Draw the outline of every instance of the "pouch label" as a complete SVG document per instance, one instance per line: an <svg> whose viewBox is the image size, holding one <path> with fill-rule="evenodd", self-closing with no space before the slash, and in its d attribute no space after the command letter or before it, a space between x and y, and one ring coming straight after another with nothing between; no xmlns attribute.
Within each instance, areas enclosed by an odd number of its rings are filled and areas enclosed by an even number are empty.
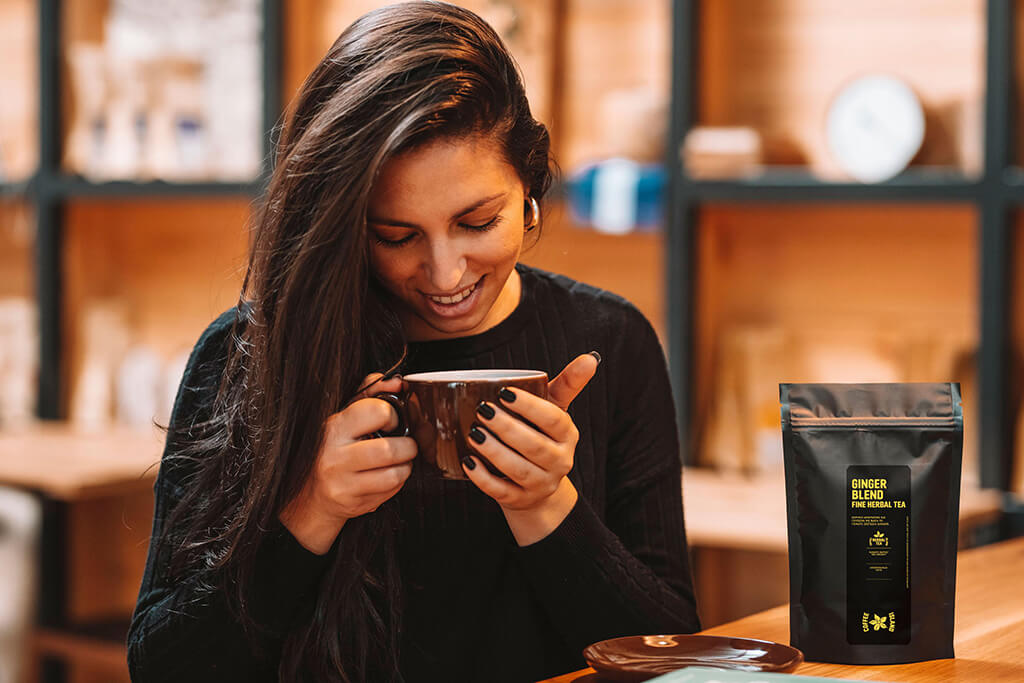
<svg viewBox="0 0 1024 683"><path fill-rule="evenodd" d="M911 483L910 468L906 466L848 466L847 471L847 637L850 644L907 644L910 639L910 527Z"/></svg>

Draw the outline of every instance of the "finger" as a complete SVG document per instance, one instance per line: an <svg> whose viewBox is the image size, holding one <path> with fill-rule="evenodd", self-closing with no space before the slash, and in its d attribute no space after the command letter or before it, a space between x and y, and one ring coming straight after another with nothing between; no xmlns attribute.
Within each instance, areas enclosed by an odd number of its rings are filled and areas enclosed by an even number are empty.
<svg viewBox="0 0 1024 683"><path fill-rule="evenodd" d="M417 455L418 449L415 441L409 437L382 437L364 440L351 444L346 451L344 466L346 470L353 472L361 472L403 464L411 462Z"/></svg>
<svg viewBox="0 0 1024 683"><path fill-rule="evenodd" d="M559 464L560 445L546 434L495 404L483 401L477 409L477 420L491 433L512 450L525 457L543 470L550 470ZM568 415L559 410L558 412L563 418L568 419ZM551 431L560 431L558 428Z"/></svg>
<svg viewBox="0 0 1024 683"><path fill-rule="evenodd" d="M412 465L408 463L350 474L351 479L348 483L351 489L357 491L364 496L378 496L382 494L396 492L404 485L411 473Z"/></svg>
<svg viewBox="0 0 1024 683"><path fill-rule="evenodd" d="M462 464L463 470L468 478L483 492L499 503L507 502L522 494L522 489L514 483L500 478L490 473L478 458L471 456L466 459L473 464L471 469L465 459Z"/></svg>
<svg viewBox="0 0 1024 683"><path fill-rule="evenodd" d="M469 435L468 442L471 447L482 455L495 467L521 488L529 488L551 477L545 471L519 453L511 449L481 425L472 427Z"/></svg>
<svg viewBox="0 0 1024 683"><path fill-rule="evenodd" d="M563 408L551 401L543 399L529 392L513 387L504 387L499 395L500 406L519 417L528 421L547 436L558 442L568 442L578 437L578 433L572 420Z"/></svg>
<svg viewBox="0 0 1024 683"><path fill-rule="evenodd" d="M396 393L400 391L402 387L402 377L393 377L386 380L382 380L365 389L366 396L369 397L382 393Z"/></svg>
<svg viewBox="0 0 1024 683"><path fill-rule="evenodd" d="M600 358L589 353L577 357L565 367L561 373L550 382L548 386L549 400L563 410L567 410L569 406L596 373Z"/></svg>
<svg viewBox="0 0 1024 683"><path fill-rule="evenodd" d="M391 431L397 428L399 424L399 418L394 408L386 401L374 398L363 398L352 403L341 411L328 418L328 438L335 442L344 444L364 437L379 431Z"/></svg>
<svg viewBox="0 0 1024 683"><path fill-rule="evenodd" d="M387 392L392 393L400 391L402 384L401 376L397 375L385 380L383 373L371 373L359 384L360 388L354 397L349 401L348 406L360 399L367 398L377 394Z"/></svg>

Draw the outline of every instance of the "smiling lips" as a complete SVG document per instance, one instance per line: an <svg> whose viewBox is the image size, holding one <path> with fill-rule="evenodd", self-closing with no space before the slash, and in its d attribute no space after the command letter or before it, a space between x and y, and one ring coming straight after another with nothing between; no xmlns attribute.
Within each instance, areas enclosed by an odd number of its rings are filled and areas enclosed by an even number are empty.
<svg viewBox="0 0 1024 683"><path fill-rule="evenodd" d="M450 305L458 303L468 297L475 290L477 283L474 284L459 292L452 296L446 296L436 297L438 296L427 295L428 298L433 301L440 304Z"/></svg>
<svg viewBox="0 0 1024 683"><path fill-rule="evenodd" d="M478 302L483 294L482 284L484 279L482 276L476 283L450 296L435 296L423 293L427 306L434 315L444 318L452 319L461 318L476 310Z"/></svg>

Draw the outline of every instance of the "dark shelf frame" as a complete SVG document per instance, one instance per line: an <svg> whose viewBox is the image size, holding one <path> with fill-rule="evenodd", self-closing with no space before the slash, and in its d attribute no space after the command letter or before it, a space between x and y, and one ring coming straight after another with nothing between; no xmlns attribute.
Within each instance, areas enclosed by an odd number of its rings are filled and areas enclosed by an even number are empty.
<svg viewBox="0 0 1024 683"><path fill-rule="evenodd" d="M967 178L953 169L913 168L890 182L876 185L822 182L801 169L769 169L764 175L747 180L708 181L686 178L678 158L684 136L695 121L697 89L700 0L673 0L671 103L666 161L669 171L666 244L668 351L685 462L695 463L692 331L694 327L695 280L694 241L701 205L747 202L796 203L821 202L953 202L975 206L979 223L980 323L978 424L970 426L967 438L978 438L982 487L1008 490L1011 479L1013 433L1010 324L1015 212L1024 204L1024 169L1014 165L1011 152L1015 142L1013 101L1015 60L1014 5L1010 0L988 0L986 22L984 165L980 178Z"/></svg>
<svg viewBox="0 0 1024 683"><path fill-rule="evenodd" d="M28 190L29 181L9 181L0 183L0 199L18 199L22 198L27 194Z"/></svg>
<svg viewBox="0 0 1024 683"><path fill-rule="evenodd" d="M73 199L86 199L179 198L221 196L250 196L259 192L261 185L261 181L241 182L170 182L158 180L148 181L125 181L93 182L78 176L56 175L35 179L34 192L60 200Z"/></svg>
<svg viewBox="0 0 1024 683"><path fill-rule="evenodd" d="M889 181L878 184L863 184L852 182L830 182L819 179L803 168L769 168L762 174L751 178L722 181L696 180L683 176L678 192L690 195L692 201L704 203L717 202L957 202L971 202L977 194L980 182L948 169L912 169Z"/></svg>

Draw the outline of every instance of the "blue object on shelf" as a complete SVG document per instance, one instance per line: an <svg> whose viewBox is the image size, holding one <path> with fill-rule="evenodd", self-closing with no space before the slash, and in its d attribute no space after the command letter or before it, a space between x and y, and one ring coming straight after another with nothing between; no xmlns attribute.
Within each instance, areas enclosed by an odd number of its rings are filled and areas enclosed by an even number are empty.
<svg viewBox="0 0 1024 683"><path fill-rule="evenodd" d="M662 225L666 178L665 168L659 164L642 164L625 158L611 158L582 168L571 175L566 185L569 206L574 219L579 223L591 226L597 231L612 234L625 234L631 232L652 232L660 230Z"/></svg>

